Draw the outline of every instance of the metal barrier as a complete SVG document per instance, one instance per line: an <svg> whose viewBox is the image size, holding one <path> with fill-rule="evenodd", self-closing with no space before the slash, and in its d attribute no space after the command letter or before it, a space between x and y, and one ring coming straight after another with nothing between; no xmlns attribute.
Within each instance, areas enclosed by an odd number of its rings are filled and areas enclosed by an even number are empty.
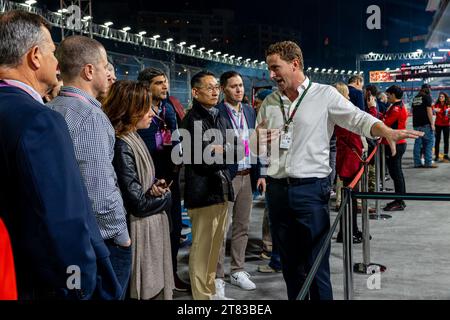
<svg viewBox="0 0 450 320"><path fill-rule="evenodd" d="M352 300L354 295L353 284L353 271L369 274L376 272L383 272L387 268L379 264L370 263L370 234L369 221L370 217L367 202L369 200L375 200L377 213L372 216L378 220L386 220L380 213L380 209L379 200L405 200L428 201L450 201L450 194L418 193L397 194L393 193L379 192L385 190L384 182L385 168L385 154L384 145L378 144L372 153L367 159L362 161L362 167L351 184L349 186L342 189L342 199L340 208L335 220L317 256L298 296L296 300L304 300L307 296L315 276L330 243L332 237L341 218L343 223L342 229L343 235L343 256L344 300ZM363 262L353 265L352 212L352 199L362 199L362 221L363 243ZM368 188L369 172L367 166L375 156L376 192L369 192ZM359 192L353 190L359 182L361 184L361 188Z"/></svg>

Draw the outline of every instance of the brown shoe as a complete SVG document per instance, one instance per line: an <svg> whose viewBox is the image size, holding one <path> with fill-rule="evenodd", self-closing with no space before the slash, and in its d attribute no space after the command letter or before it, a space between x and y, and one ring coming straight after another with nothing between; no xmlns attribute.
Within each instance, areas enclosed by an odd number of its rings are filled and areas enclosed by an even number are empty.
<svg viewBox="0 0 450 320"><path fill-rule="evenodd" d="M430 166L425 166L422 168L438 168L439 166L435 164L431 164Z"/></svg>

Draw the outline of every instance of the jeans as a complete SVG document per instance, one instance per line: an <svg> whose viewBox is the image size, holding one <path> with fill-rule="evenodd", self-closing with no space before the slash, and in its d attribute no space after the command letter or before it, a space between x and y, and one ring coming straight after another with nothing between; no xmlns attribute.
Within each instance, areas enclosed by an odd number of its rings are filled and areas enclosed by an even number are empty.
<svg viewBox="0 0 450 320"><path fill-rule="evenodd" d="M270 221L272 225L273 241L278 247L281 258L282 271L286 283L289 301L296 299L319 252L330 229L330 221L328 204L330 196L330 186L328 178L313 178L301 179L297 184L287 184L285 180L268 178L267 199ZM309 298L313 300L332 300L333 296L330 278L329 258L330 254L330 243L326 244L327 249L309 291Z"/></svg>
<svg viewBox="0 0 450 320"><path fill-rule="evenodd" d="M396 155L392 156L390 148L386 146L386 164L389 169L389 173L394 183L395 193L398 194L405 194L406 190L405 181L402 169L402 157L406 150L407 144L396 144Z"/></svg>
<svg viewBox="0 0 450 320"><path fill-rule="evenodd" d="M449 127L447 126L437 126L436 124L436 133L435 152L435 157L439 159L439 150L440 146L441 132L443 133L444 139L444 155L448 156L449 148Z"/></svg>
<svg viewBox="0 0 450 320"><path fill-rule="evenodd" d="M431 125L425 125L427 126L414 127L414 130L420 131L425 133L423 137L420 137L415 140L413 155L414 153L414 166L418 167L422 165L421 160L421 156L422 144L424 149L425 157L425 166L432 166L432 150L434 143L434 134L431 128ZM390 149L386 146L386 150Z"/></svg>
<svg viewBox="0 0 450 320"><path fill-rule="evenodd" d="M120 284L123 289L123 292L120 299L124 301L131 274L132 252L131 246L127 247L123 247L116 244L110 239L105 241L105 245L106 244L110 252L110 260L118 280Z"/></svg>

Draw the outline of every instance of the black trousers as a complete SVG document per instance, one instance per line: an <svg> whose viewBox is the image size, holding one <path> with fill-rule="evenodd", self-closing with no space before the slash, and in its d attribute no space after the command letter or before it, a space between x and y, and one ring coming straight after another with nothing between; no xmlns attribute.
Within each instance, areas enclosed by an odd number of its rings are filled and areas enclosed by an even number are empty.
<svg viewBox="0 0 450 320"><path fill-rule="evenodd" d="M449 127L447 126L439 126L435 125L436 129L435 152L435 157L439 159L439 152L441 137L441 132L443 133L444 139L444 155L448 155L449 149Z"/></svg>
<svg viewBox="0 0 450 320"><path fill-rule="evenodd" d="M268 178L267 192L266 197L274 240L278 245L284 279L286 283L289 300L295 300L297 297L330 229L329 205L330 189L329 178L304 178L300 184L286 184L283 180ZM333 296L330 275L329 259L330 253L330 245L328 242L326 251L309 291L309 299L314 300L332 300Z"/></svg>
<svg viewBox="0 0 450 320"><path fill-rule="evenodd" d="M402 169L402 158L406 150L407 144L406 143L402 144L396 144L396 155L392 156L391 150L389 146L386 146L386 164L388 168L391 177L394 183L395 193L400 194L405 194L406 190L405 181Z"/></svg>

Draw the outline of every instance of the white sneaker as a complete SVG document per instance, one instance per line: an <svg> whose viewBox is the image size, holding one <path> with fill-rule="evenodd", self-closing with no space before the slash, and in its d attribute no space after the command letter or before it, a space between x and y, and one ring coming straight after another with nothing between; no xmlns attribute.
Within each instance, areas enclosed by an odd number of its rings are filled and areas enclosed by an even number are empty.
<svg viewBox="0 0 450 320"><path fill-rule="evenodd" d="M243 289L246 290L252 290L256 289L256 285L250 280L250 274L244 271L240 271L234 273L230 275L231 284L238 286Z"/></svg>
<svg viewBox="0 0 450 320"><path fill-rule="evenodd" d="M225 297L225 281L222 279L215 279L215 284L216 292L215 296L220 297ZM218 300L217 298L216 300Z"/></svg>
<svg viewBox="0 0 450 320"><path fill-rule="evenodd" d="M219 296L216 294L210 297L212 298L209 300L234 300L236 299L226 297L224 296Z"/></svg>

